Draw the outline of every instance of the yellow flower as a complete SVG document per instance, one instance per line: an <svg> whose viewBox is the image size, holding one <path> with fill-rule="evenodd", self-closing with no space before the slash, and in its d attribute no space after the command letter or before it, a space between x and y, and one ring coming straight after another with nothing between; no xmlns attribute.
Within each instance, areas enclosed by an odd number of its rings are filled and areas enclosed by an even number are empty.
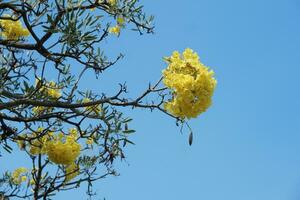
<svg viewBox="0 0 300 200"><path fill-rule="evenodd" d="M86 144L91 145L94 143L94 139L91 137L89 137L88 139L87 137Z"/></svg>
<svg viewBox="0 0 300 200"><path fill-rule="evenodd" d="M76 137L73 135L69 135L59 140L49 141L47 145L47 154L49 158L49 160L57 164L60 164L69 165L75 161L79 155L80 154L81 146L76 140ZM66 140L64 141L61 140Z"/></svg>
<svg viewBox="0 0 300 200"><path fill-rule="evenodd" d="M36 106L32 108L32 113L33 111L34 115L40 115L46 113L51 113L49 112L53 111L54 108L52 107Z"/></svg>
<svg viewBox="0 0 300 200"><path fill-rule="evenodd" d="M23 28L21 23L19 20L15 21L10 19L1 19L0 21L0 25L2 29L2 32L0 33L2 37L8 40L18 40L22 37L28 36L30 35L29 31L25 28ZM6 17L10 17L11 16L5 15Z"/></svg>
<svg viewBox="0 0 300 200"><path fill-rule="evenodd" d="M115 25L117 26L111 27L109 29L109 33L114 34L118 36L120 35L120 31L121 29L119 25Z"/></svg>
<svg viewBox="0 0 300 200"><path fill-rule="evenodd" d="M48 96L52 98L57 99L61 96L60 89L58 88L56 83L52 81L46 84L47 89L46 87L45 89L45 94L46 92Z"/></svg>
<svg viewBox="0 0 300 200"><path fill-rule="evenodd" d="M117 17L117 23L119 26L123 26L125 23L125 19L122 17Z"/></svg>
<svg viewBox="0 0 300 200"><path fill-rule="evenodd" d="M30 179L29 183L30 185L34 185L35 183L34 179Z"/></svg>
<svg viewBox="0 0 300 200"><path fill-rule="evenodd" d="M108 0L108 2L111 6L115 6L117 4L117 0Z"/></svg>
<svg viewBox="0 0 300 200"><path fill-rule="evenodd" d="M27 176L21 176L21 182L25 182L27 180Z"/></svg>
<svg viewBox="0 0 300 200"><path fill-rule="evenodd" d="M26 181L27 177L24 174L29 170L25 169L27 168L22 167L15 169L15 170L12 174L11 179L12 177L12 182L17 185L21 184L21 183Z"/></svg>
<svg viewBox="0 0 300 200"><path fill-rule="evenodd" d="M60 91L57 89L48 89L47 93L48 91L48 96L49 96L55 99L58 99L61 95Z"/></svg>
<svg viewBox="0 0 300 200"><path fill-rule="evenodd" d="M68 182L74 178L79 174L79 166L75 163L73 163L69 165L66 167L65 173L66 175L65 179L65 182Z"/></svg>
<svg viewBox="0 0 300 200"><path fill-rule="evenodd" d="M78 135L77 129L75 128L70 128L69 130L69 134L75 137L79 136Z"/></svg>
<svg viewBox="0 0 300 200"><path fill-rule="evenodd" d="M206 111L211 104L211 99L217 82L214 77L214 72L200 62L198 55L190 49L188 48L181 54L176 51L169 57L164 58L168 65L167 69L163 70L163 82L168 88L172 90L173 94L172 99L164 104L164 108L169 112L175 116L182 118L195 118L200 114Z"/></svg>
<svg viewBox="0 0 300 200"><path fill-rule="evenodd" d="M41 106L36 106L34 107L33 107L32 111L35 115L39 115L43 113L46 109L45 107Z"/></svg>
<svg viewBox="0 0 300 200"><path fill-rule="evenodd" d="M100 105L96 105L92 106L89 106L85 107L85 110L89 112L87 113L93 113L97 115L99 115L99 114L102 110ZM88 98L84 98L82 102L85 103L91 102L92 101Z"/></svg>
<svg viewBox="0 0 300 200"><path fill-rule="evenodd" d="M47 144L50 140L53 133L51 132L44 133L44 129L41 127L39 128L38 128L36 132L32 133L32 137L37 139L32 140L30 144L29 153L33 155L44 154L46 154L47 150ZM43 136L39 136L42 134L43 134Z"/></svg>
<svg viewBox="0 0 300 200"><path fill-rule="evenodd" d="M40 79L36 79L36 87L40 87L39 90L42 94L51 98L56 99L60 98L61 97L61 93L59 88L55 82L53 81L48 82L44 83L45 84L41 86L41 84L42 84Z"/></svg>
<svg viewBox="0 0 300 200"><path fill-rule="evenodd" d="M61 132L54 135L52 131L44 132L43 128L39 128L37 131L32 134L33 138L34 138L29 145L29 153L32 155L45 154L48 156L49 160L57 164L63 164L68 165L75 161L78 156L79 156L81 148L80 144L77 142L78 134L76 128L71 128L69 131L69 135L65 135ZM44 134L41 137L40 134Z"/></svg>
<svg viewBox="0 0 300 200"><path fill-rule="evenodd" d="M122 28L124 28L125 21L126 22L124 18L119 16L118 18L117 16L116 22L117 20L117 25L114 26L109 28L109 33L114 34L118 36L120 35L121 29Z"/></svg>

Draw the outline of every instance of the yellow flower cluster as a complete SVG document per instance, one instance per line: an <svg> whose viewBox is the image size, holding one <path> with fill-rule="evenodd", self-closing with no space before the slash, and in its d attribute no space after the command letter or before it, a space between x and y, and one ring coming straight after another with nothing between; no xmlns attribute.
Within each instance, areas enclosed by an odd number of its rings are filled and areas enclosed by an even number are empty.
<svg viewBox="0 0 300 200"><path fill-rule="evenodd" d="M114 34L118 36L120 35L121 28L123 28L125 23L125 19L122 17L117 17L117 24L114 26L109 28L109 33Z"/></svg>
<svg viewBox="0 0 300 200"><path fill-rule="evenodd" d="M73 128L69 130L69 135L67 136L59 135L60 140L52 141L48 143L47 147L48 151L47 152L49 159L53 162L57 164L61 164L66 165L65 172L65 182L67 182L76 177L79 173L79 167L75 162L80 153L81 148L80 144L76 141L78 136L78 132L77 132L76 128Z"/></svg>
<svg viewBox="0 0 300 200"><path fill-rule="evenodd" d="M117 25L109 28L109 33L114 34L118 36L120 35L120 30L121 30L120 26Z"/></svg>
<svg viewBox="0 0 300 200"><path fill-rule="evenodd" d="M21 183L26 181L27 180L27 176L24 174L29 170L25 169L27 168L22 167L15 169L15 170L12 174L11 179L12 177L12 182L17 185L21 184Z"/></svg>
<svg viewBox="0 0 300 200"><path fill-rule="evenodd" d="M117 0L107 0L107 2L110 6L111 7L115 7L117 3ZM104 3L104 0L97 0L96 2L97 4L101 4ZM89 9L92 11L93 11L96 9L94 8Z"/></svg>
<svg viewBox="0 0 300 200"><path fill-rule="evenodd" d="M36 106L32 108L32 112L36 115L41 115L42 114L51 112L51 111L54 109L50 107L48 108L47 108L43 106Z"/></svg>
<svg viewBox="0 0 300 200"><path fill-rule="evenodd" d="M76 160L80 153L81 147L81 146L77 141L77 137L78 137L77 133L78 132L71 129L68 136L63 135L57 140L53 140L48 142L47 147L47 153L50 161L51 161L57 164L61 164L68 165L72 164Z"/></svg>
<svg viewBox="0 0 300 200"><path fill-rule="evenodd" d="M81 149L81 145L77 141L79 135L77 129L73 128L69 129L68 136L63 133L55 134L51 131L46 131L41 127L34 132L35 133L19 136L23 139L16 141L19 146L21 150L27 149L31 155L47 155L50 161L56 164L61 164L65 166L65 180L66 182L76 177L79 173L79 166L75 162L80 154ZM21 174L28 171L24 168L19 168L13 173L12 178L13 183L19 184L26 181L27 176L21 176ZM34 185L34 180L30 180L29 183ZM30 140L30 142L24 142L25 139Z"/></svg>
<svg viewBox="0 0 300 200"><path fill-rule="evenodd" d="M31 138L36 138L31 141L29 147L29 153L33 155L44 154L48 156L49 160L57 164L61 164L68 165L72 164L77 158L80 154L81 146L77 141L78 135L77 130L74 128L70 129L68 135L65 135L62 133L55 135L50 131L43 133L43 128L39 128L36 132L32 134ZM38 137L41 133L44 136Z"/></svg>
<svg viewBox="0 0 300 200"><path fill-rule="evenodd" d="M48 82L39 89L40 92L44 95L48 97L53 99L57 99L61 97L61 93L59 88L55 82L53 81L49 81L51 82ZM54 109L50 107L47 108L42 106L37 106L33 108L32 111L35 115L39 115L44 113L48 113L52 111ZM36 87L40 87L41 81L42 80L37 79L36 82Z"/></svg>
<svg viewBox="0 0 300 200"><path fill-rule="evenodd" d="M10 19L1 19L0 21L0 25L2 29L1 36L6 39L9 40L14 40L14 41L18 40L22 37L28 36L30 35L29 31L25 28L23 28L21 23L19 20L15 21ZM4 16L8 17L10 16L6 15Z"/></svg>
<svg viewBox="0 0 300 200"><path fill-rule="evenodd" d="M85 110L89 113L93 113L97 115L99 115L99 114L102 110L101 106L100 105L97 105L93 106L89 106L85 107ZM91 102L92 101L88 98L84 98L82 102L85 103Z"/></svg>
<svg viewBox="0 0 300 200"><path fill-rule="evenodd" d="M168 65L167 69L163 70L163 82L168 88L172 90L173 94L173 98L169 101L164 104L164 108L170 113L177 117L184 118L193 118L197 117L201 113L205 112L212 102L212 96L217 83L214 77L214 72L200 62L199 58L196 52L191 49L187 48L181 55L179 52L175 51L170 57L166 57L165 60Z"/></svg>
<svg viewBox="0 0 300 200"><path fill-rule="evenodd" d="M111 6L115 6L117 4L117 0L108 0L108 2Z"/></svg>
<svg viewBox="0 0 300 200"><path fill-rule="evenodd" d="M68 165L65 170L66 177L65 178L65 182L69 182L72 179L76 177L79 173L79 166L75 163L71 163L73 164Z"/></svg>
<svg viewBox="0 0 300 200"><path fill-rule="evenodd" d="M51 82L46 82L39 90L41 93L48 97L55 99L57 99L61 97L61 94L60 89L54 81L49 81ZM42 80L37 79L36 82L36 86L39 87L40 87L41 81Z"/></svg>
<svg viewBox="0 0 300 200"><path fill-rule="evenodd" d="M112 5L116 5L117 1L118 0L107 0L108 4ZM104 2L104 0L97 0L97 3L100 4Z"/></svg>
<svg viewBox="0 0 300 200"><path fill-rule="evenodd" d="M90 138L87 138L86 143L87 145L91 145L94 144L94 139L92 137L88 137Z"/></svg>
<svg viewBox="0 0 300 200"><path fill-rule="evenodd" d="M46 154L47 152L47 143L51 140L51 136L53 136L53 132L51 132L43 133L44 129L40 127L40 128L37 129L36 132L32 133L32 136L30 137L37 138L33 140L30 145L29 152L30 154L35 155L42 154ZM43 136L39 136L42 134L43 134Z"/></svg>

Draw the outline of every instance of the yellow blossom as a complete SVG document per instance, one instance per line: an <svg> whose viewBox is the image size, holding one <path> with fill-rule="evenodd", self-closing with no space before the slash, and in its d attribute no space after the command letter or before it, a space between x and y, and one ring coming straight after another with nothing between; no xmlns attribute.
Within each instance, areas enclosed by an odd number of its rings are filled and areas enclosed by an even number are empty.
<svg viewBox="0 0 300 200"><path fill-rule="evenodd" d="M60 89L58 88L56 83L52 81L50 82L49 82L47 90L46 89L48 96L49 96L55 99L57 99L61 96Z"/></svg>
<svg viewBox="0 0 300 200"><path fill-rule="evenodd" d="M117 26L111 27L109 29L109 33L114 34L118 36L120 35L120 31L121 29L119 25L115 25Z"/></svg>
<svg viewBox="0 0 300 200"><path fill-rule="evenodd" d="M57 89L48 89L47 93L49 94L47 95L55 99L58 99L61 95L60 91Z"/></svg>
<svg viewBox="0 0 300 200"><path fill-rule="evenodd" d="M79 136L77 129L73 128L69 129L69 135L66 135L62 132L55 134L50 131L45 132L43 128L41 127L32 134L32 139L28 146L30 155L44 154L48 156L49 160L57 164L61 164L68 165L75 161L80 154L81 146L77 141L77 139Z"/></svg>
<svg viewBox="0 0 300 200"><path fill-rule="evenodd" d="M14 173L13 171L11 178L12 176L12 182L17 185L21 184L21 183L26 181L27 177L24 175L28 170L26 168L22 167L15 169Z"/></svg>
<svg viewBox="0 0 300 200"><path fill-rule="evenodd" d="M124 25L126 21L125 20L123 17L119 16L118 18L117 16L116 22L117 20L117 25L114 26L109 28L109 33L114 34L118 36L120 35L121 29L122 28L124 28Z"/></svg>
<svg viewBox="0 0 300 200"><path fill-rule="evenodd" d="M76 160L80 153L81 148L80 144L76 141L76 137L73 135L69 135L59 140L57 140L49 141L47 145L47 154L49 158L49 160L57 164L61 164L68 165L72 163Z"/></svg>
<svg viewBox="0 0 300 200"><path fill-rule="evenodd" d="M89 106L85 107L85 110L89 112L89 113L93 113L97 115L102 111L101 106L99 105L95 105L93 106ZM82 102L85 103L91 102L92 101L88 98L84 98Z"/></svg>
<svg viewBox="0 0 300 200"><path fill-rule="evenodd" d="M30 179L29 184L31 185L35 185L35 183L34 179Z"/></svg>
<svg viewBox="0 0 300 200"><path fill-rule="evenodd" d="M43 128L41 127L39 128L38 128L36 132L32 133L32 137L37 139L32 140L30 144L29 153L33 155L44 154L48 153L47 152L47 143L51 140L51 136L54 134L51 132L47 132L45 133Z"/></svg>
<svg viewBox="0 0 300 200"><path fill-rule="evenodd" d="M75 137L78 135L77 129L75 128L70 128L69 130L69 134Z"/></svg>
<svg viewBox="0 0 300 200"><path fill-rule="evenodd" d="M117 0L108 0L108 2L111 6L115 6L117 4Z"/></svg>
<svg viewBox="0 0 300 200"><path fill-rule="evenodd" d="M91 137L89 137L88 139L87 137L86 144L91 145L94 143L94 139Z"/></svg>
<svg viewBox="0 0 300 200"><path fill-rule="evenodd" d="M50 107L38 106L36 106L32 108L32 111L34 115L40 115L46 113L51 113L49 112L53 111L54 108Z"/></svg>
<svg viewBox="0 0 300 200"><path fill-rule="evenodd" d="M65 179L65 182L68 182L74 178L79 174L79 166L75 163L73 163L69 165L66 167L65 173L66 175Z"/></svg>
<svg viewBox="0 0 300 200"><path fill-rule="evenodd" d="M29 31L25 28L23 28L21 22L18 20L5 19L1 19L0 21L0 25L2 29L2 32L0 33L2 37L8 40L18 40L22 37L28 36L30 35ZM11 16L5 15L6 17L10 17Z"/></svg>
<svg viewBox="0 0 300 200"><path fill-rule="evenodd" d="M123 26L125 23L125 19L122 17L117 17L117 23L119 26Z"/></svg>
<svg viewBox="0 0 300 200"><path fill-rule="evenodd" d="M164 104L164 108L169 112L175 116L182 118L195 118L200 114L206 111L211 104L211 99L217 82L214 77L214 72L200 62L198 55L187 47L181 56L179 52L175 51L170 57L166 57L165 60L168 65L167 69L163 70L163 82L168 88L172 90L173 94L172 99Z"/></svg>
<svg viewBox="0 0 300 200"><path fill-rule="evenodd" d="M27 176L21 176L21 182L25 182L27 180Z"/></svg>
<svg viewBox="0 0 300 200"><path fill-rule="evenodd" d="M41 85L42 83L40 79L36 79L36 87L38 87L40 92L44 95L51 98L56 99L60 98L61 96L60 88L57 85L54 81L46 82L42 84L44 85Z"/></svg>

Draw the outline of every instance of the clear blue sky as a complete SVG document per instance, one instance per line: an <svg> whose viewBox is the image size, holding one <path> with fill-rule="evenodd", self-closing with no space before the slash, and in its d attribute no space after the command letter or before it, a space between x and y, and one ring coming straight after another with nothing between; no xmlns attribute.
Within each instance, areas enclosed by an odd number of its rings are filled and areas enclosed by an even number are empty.
<svg viewBox="0 0 300 200"><path fill-rule="evenodd" d="M112 55L122 52L127 56L103 76L101 81L108 82L117 87L117 83L127 81L129 90L133 96L146 88L149 81L153 82L157 80L165 66L161 58L168 55L174 50L183 51L187 46L198 52L203 63L214 69L218 82L213 105L207 112L191 122L194 133L194 144L190 147L187 142L188 134L182 135L172 119L158 112L138 111L127 110L126 113L135 119L131 125L138 132L130 138L137 144L126 149L127 161L117 165L121 176L108 178L94 185L100 199L104 197L108 200L268 200L300 200L300 194L300 62L300 0L207 0L165 1L144 0L143 3L147 12L155 16L155 34L140 36L136 33L125 31L120 37L106 41L107 51ZM53 199L84 199L83 190L62 193ZM93 84L86 82L86 87L97 87L96 79Z"/></svg>

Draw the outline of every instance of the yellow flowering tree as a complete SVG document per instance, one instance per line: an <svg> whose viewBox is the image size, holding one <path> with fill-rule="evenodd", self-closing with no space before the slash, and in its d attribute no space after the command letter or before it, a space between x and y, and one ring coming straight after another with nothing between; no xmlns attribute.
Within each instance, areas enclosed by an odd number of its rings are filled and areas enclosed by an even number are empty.
<svg viewBox="0 0 300 200"><path fill-rule="evenodd" d="M166 68L158 82L148 86L146 90L137 97L130 97L125 84L120 84L119 89L112 94L98 93L88 90L81 89L82 77L90 71L94 73L96 77L105 75L105 71L123 58L122 54L115 58L108 58L102 50L102 42L112 37L120 36L127 27L141 34L153 32L153 16L148 16L143 12L142 7L137 0L63 0L49 1L21 0L5 1L0 2L0 109L0 151L18 151L27 158L31 160L32 166L22 166L5 173L0 180L0 198L43 199L49 199L59 191L73 189L87 182L87 195L93 195L92 183L109 175L117 175L114 166L115 159L125 159L124 147L134 143L127 138L135 131L128 128L131 118L125 116L124 107L140 109L156 110L173 118L182 125L187 125L186 120L193 118L206 111L211 104L216 83L213 70L201 63L197 53L187 47L182 53L175 51L170 57L164 57ZM150 102L145 100L154 97ZM190 144L193 139L190 134Z"/></svg>

